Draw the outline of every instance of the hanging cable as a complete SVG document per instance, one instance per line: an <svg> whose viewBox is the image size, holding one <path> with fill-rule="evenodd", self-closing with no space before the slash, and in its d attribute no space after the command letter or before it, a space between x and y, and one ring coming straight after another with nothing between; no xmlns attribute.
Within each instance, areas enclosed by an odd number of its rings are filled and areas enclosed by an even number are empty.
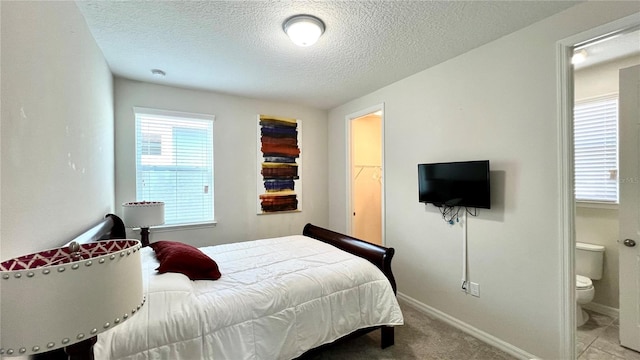
<svg viewBox="0 0 640 360"><path fill-rule="evenodd" d="M442 204L439 208L443 219L448 223L451 225L459 221L459 216L461 209L461 207L451 206ZM454 221L455 218L455 222Z"/></svg>
<svg viewBox="0 0 640 360"><path fill-rule="evenodd" d="M467 253L468 244L467 235L467 228L466 224L467 220L467 211L463 212L462 229L463 234L462 251L462 289L466 292L468 292L467 271L468 256Z"/></svg>
<svg viewBox="0 0 640 360"><path fill-rule="evenodd" d="M442 204L438 206L438 207L443 219L452 226L455 222L459 222L460 213L463 207L461 206L451 206ZM477 216L477 208L464 207L464 215L468 214L475 217Z"/></svg>

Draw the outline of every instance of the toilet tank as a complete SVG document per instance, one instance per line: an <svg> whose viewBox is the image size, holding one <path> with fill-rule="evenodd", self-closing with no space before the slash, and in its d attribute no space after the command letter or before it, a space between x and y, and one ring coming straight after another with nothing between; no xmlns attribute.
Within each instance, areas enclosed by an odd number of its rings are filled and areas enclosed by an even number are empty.
<svg viewBox="0 0 640 360"><path fill-rule="evenodd" d="M588 277L593 280L598 280L602 278L603 268L604 246L584 243L576 242L575 260L576 274Z"/></svg>

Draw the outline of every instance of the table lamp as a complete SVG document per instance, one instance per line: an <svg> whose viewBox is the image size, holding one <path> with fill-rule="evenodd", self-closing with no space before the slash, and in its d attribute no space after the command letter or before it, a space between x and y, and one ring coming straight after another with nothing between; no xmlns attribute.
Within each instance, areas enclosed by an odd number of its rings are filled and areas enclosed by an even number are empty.
<svg viewBox="0 0 640 360"><path fill-rule="evenodd" d="M149 227L164 224L164 202L150 201L143 201L139 202L128 202L122 204L124 222L127 228L141 228L141 238L142 246L146 246L149 245Z"/></svg>
<svg viewBox="0 0 640 360"><path fill-rule="evenodd" d="M0 263L0 281L2 285L0 314L2 321L2 346L0 356L23 356L39 354L64 347L71 359L93 359L93 345L97 340L97 335L131 318L144 303L140 253L141 243L137 240L109 240L80 245L74 242L67 246L18 257Z"/></svg>

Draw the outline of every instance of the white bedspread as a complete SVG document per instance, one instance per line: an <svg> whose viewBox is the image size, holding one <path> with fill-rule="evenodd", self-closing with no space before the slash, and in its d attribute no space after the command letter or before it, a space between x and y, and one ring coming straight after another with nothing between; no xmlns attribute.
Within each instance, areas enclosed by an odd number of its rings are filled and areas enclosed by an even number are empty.
<svg viewBox="0 0 640 360"><path fill-rule="evenodd" d="M307 350L335 340L357 329L379 325L403 325L403 317L389 282L379 270L369 262L324 243L300 235L200 248L218 263L222 276L218 281L191 281L184 275L175 273L157 274L155 269L158 265L153 249L142 248L143 275L147 301L138 313L122 324L98 336L98 342L94 348L96 359L162 359L181 360L214 359L218 360L263 359L267 360L296 358Z"/></svg>

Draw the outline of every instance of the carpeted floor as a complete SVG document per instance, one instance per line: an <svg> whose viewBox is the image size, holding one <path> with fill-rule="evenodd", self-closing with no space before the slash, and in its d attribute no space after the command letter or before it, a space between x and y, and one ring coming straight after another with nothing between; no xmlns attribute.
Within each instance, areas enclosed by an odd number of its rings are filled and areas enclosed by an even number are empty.
<svg viewBox="0 0 640 360"><path fill-rule="evenodd" d="M433 318L411 307L405 303L400 302L406 324L395 328L395 345L385 349L380 349L380 331L375 331L364 336L331 346L304 359L311 360L345 359L343 360L406 359L432 360L441 359L464 360L468 359L485 360L498 360L515 359L514 357L483 342L447 324Z"/></svg>

